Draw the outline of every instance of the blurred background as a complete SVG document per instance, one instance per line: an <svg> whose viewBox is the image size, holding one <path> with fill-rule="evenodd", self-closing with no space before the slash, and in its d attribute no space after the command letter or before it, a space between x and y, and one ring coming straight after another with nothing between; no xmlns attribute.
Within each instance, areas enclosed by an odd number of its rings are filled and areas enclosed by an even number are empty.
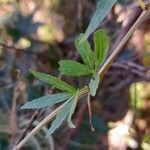
<svg viewBox="0 0 150 150"><path fill-rule="evenodd" d="M29 69L31 68L36 70L54 75L77 87L82 86L90 79L88 77L72 78L65 77L60 74L58 70L58 61L61 59L71 59L81 61L74 45L74 40L78 37L79 33L83 33L87 27L97 4L98 0L0 0L0 150L11 150L14 144L19 142L22 138L46 116L57 107L55 106L38 110L20 110L21 106L28 101L50 93L55 93L58 91L35 78L30 74ZM101 82L96 96L92 100L91 104L92 108L92 119L95 132L92 132L90 128L86 100L81 101L78 105L73 118L77 128L75 129L69 129L65 123L51 136L45 140L45 134L47 130L48 126L46 126L27 142L22 149L25 150L100 150L118 150L135 149L150 150L150 71L150 19L148 18L135 32L123 49L124 49L108 71ZM107 29L109 35L111 40L110 54L117 43L128 30L129 26L134 23L134 18L138 17L139 10L136 0L119 0L112 10L99 27ZM92 34L89 40L93 48Z"/></svg>

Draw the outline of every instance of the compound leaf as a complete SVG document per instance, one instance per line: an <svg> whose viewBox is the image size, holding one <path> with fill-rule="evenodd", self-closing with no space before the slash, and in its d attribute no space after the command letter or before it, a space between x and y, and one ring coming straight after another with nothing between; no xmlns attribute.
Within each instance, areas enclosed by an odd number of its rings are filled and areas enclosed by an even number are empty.
<svg viewBox="0 0 150 150"><path fill-rule="evenodd" d="M53 133L62 123L66 118L69 113L71 105L72 105L72 100L74 97L73 95L71 98L66 101L64 107L61 109L60 110L56 116L55 120L53 121L50 128L48 129L47 136L50 134L50 135L53 134Z"/></svg>

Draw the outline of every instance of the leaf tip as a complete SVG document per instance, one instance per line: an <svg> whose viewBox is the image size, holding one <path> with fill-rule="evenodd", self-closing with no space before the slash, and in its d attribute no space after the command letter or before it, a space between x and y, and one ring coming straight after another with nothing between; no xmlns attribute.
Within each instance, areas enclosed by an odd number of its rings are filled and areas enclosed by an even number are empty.
<svg viewBox="0 0 150 150"><path fill-rule="evenodd" d="M67 120L68 124L68 127L71 128L76 128L76 127L72 122L71 120Z"/></svg>
<svg viewBox="0 0 150 150"><path fill-rule="evenodd" d="M67 125L71 128L76 128L76 127L73 123L72 125Z"/></svg>
<svg viewBox="0 0 150 150"><path fill-rule="evenodd" d="M27 109L26 104L22 106L20 108L22 111L23 109Z"/></svg>
<svg viewBox="0 0 150 150"><path fill-rule="evenodd" d="M29 69L29 72L34 75L35 75L36 71L32 69Z"/></svg>
<svg viewBox="0 0 150 150"><path fill-rule="evenodd" d="M37 109L35 107L31 105L33 103L30 102L28 102L19 108L22 110L27 109Z"/></svg>

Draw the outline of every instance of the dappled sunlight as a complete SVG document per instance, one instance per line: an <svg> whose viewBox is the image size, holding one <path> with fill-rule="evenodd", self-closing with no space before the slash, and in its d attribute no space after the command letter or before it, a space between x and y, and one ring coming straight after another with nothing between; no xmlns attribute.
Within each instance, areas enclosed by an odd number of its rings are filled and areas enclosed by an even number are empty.
<svg viewBox="0 0 150 150"><path fill-rule="evenodd" d="M110 132L109 130L108 134L109 150L115 150L117 149L122 150L126 150L128 145L128 138L130 135L130 128L131 128L134 116L134 112L130 111L129 110L123 120L117 122L113 124L114 128L110 129ZM138 147L137 143L132 146L135 148L137 148Z"/></svg>
<svg viewBox="0 0 150 150"><path fill-rule="evenodd" d="M0 0L0 150L55 150L122 150L135 149L150 150L150 144L150 86L150 25L149 10L142 11L147 5L136 0L51 0Z"/></svg>

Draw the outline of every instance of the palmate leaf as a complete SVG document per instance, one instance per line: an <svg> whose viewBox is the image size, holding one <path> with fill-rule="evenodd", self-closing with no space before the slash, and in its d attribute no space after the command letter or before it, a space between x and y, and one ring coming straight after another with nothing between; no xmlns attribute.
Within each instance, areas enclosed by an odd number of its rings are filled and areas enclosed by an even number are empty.
<svg viewBox="0 0 150 150"><path fill-rule="evenodd" d="M53 134L53 133L62 123L66 118L68 116L70 109L71 106L73 102L72 99L73 101L74 97L73 95L71 98L66 101L64 107L61 109L60 110L56 116L55 120L53 121L50 128L48 129L47 136Z"/></svg>
<svg viewBox="0 0 150 150"><path fill-rule="evenodd" d="M21 107L21 109L37 109L45 107L56 104L57 103L64 101L69 98L72 97L67 93L59 93L55 94L52 94L41 97L37 99L35 99L31 101L26 103L26 104Z"/></svg>
<svg viewBox="0 0 150 150"><path fill-rule="evenodd" d="M80 63L70 60L61 60L60 62L59 60L60 69L59 67L60 72L64 74L64 75L73 76L81 76L91 74L91 73L90 69L86 66Z"/></svg>
<svg viewBox="0 0 150 150"><path fill-rule="evenodd" d="M94 35L94 44L95 48L96 62L96 67L99 68L104 62L107 56L109 48L109 38L106 31L104 30L99 30L95 32Z"/></svg>
<svg viewBox="0 0 150 150"><path fill-rule="evenodd" d="M94 67L94 61L93 57L94 55L91 49L89 42L86 40L85 40L81 42L82 36L84 35L81 35L80 38L75 41L75 44L78 52L82 58L82 59L85 64L86 65L91 69L95 68Z"/></svg>
<svg viewBox="0 0 150 150"><path fill-rule="evenodd" d="M72 122L71 120L72 116L74 113L78 99L78 92L77 90L76 95L73 96L67 100L64 104L63 109L62 107L56 116L55 120L52 122L51 126L48 131L47 134L47 136L51 134L53 134L54 131L61 125L63 121L67 118L67 122L69 127L71 128L75 128L76 127ZM68 119L67 117L68 115Z"/></svg>
<svg viewBox="0 0 150 150"><path fill-rule="evenodd" d="M60 90L69 92L69 93L74 95L75 92L76 94L76 89L70 85L63 81L51 75L50 75L43 73L38 72L33 70L30 70L31 73L39 79L49 84L50 84L56 88L60 89Z"/></svg>
<svg viewBox="0 0 150 150"><path fill-rule="evenodd" d="M91 95L94 96L95 96L99 83L100 79L99 81L99 76L97 73L90 81L89 86Z"/></svg>
<svg viewBox="0 0 150 150"><path fill-rule="evenodd" d="M83 35L82 41L86 40L89 36L89 35L93 33L102 21L110 11L111 9L118 0L99 0L96 11L95 12L90 22L88 27L85 32L84 37Z"/></svg>

